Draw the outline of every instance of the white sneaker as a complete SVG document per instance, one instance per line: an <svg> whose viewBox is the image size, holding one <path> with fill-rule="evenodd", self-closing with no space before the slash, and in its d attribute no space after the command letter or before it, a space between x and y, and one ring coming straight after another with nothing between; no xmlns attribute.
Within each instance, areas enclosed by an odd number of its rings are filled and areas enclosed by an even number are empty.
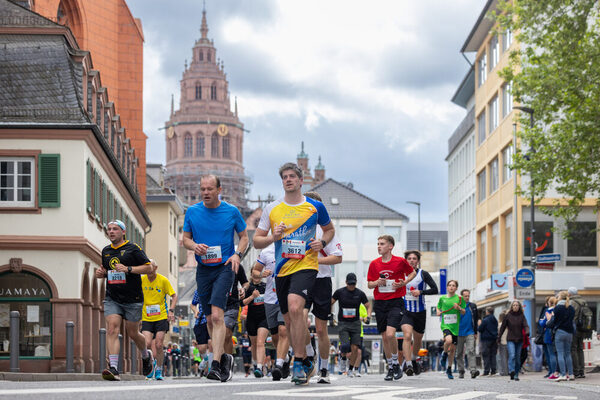
<svg viewBox="0 0 600 400"><path fill-rule="evenodd" d="M563 381L567 381L568 378L566 376L562 375L560 376L554 381L558 382Z"/></svg>
<svg viewBox="0 0 600 400"><path fill-rule="evenodd" d="M347 375L348 378L354 378L354 371L352 370L348 370Z"/></svg>
<svg viewBox="0 0 600 400"><path fill-rule="evenodd" d="M361 377L361 374L357 371L355 371L355 377Z"/></svg>

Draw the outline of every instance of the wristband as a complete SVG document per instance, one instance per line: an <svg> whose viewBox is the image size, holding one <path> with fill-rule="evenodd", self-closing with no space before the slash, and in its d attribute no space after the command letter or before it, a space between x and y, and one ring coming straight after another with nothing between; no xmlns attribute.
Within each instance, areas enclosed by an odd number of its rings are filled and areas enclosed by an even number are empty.
<svg viewBox="0 0 600 400"><path fill-rule="evenodd" d="M174 310L172 309L167 310L170 312L174 312Z"/></svg>

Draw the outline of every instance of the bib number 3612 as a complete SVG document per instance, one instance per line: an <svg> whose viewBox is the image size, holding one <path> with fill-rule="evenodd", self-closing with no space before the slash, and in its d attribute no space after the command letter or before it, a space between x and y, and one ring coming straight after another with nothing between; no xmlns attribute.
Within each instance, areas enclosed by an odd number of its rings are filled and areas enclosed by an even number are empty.
<svg viewBox="0 0 600 400"><path fill-rule="evenodd" d="M297 240L283 239L282 242L282 257L290 259L300 259L304 258L306 250L306 242L301 240Z"/></svg>

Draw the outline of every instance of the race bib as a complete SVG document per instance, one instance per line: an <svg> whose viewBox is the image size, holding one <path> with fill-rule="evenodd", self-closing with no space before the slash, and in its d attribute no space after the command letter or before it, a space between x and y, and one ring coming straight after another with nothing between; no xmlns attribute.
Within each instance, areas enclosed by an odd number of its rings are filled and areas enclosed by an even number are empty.
<svg viewBox="0 0 600 400"><path fill-rule="evenodd" d="M262 296L256 297L253 301L254 305L260 305L264 304L264 296L260 295Z"/></svg>
<svg viewBox="0 0 600 400"><path fill-rule="evenodd" d="M458 318L457 314L443 314L443 320L444 324L455 324L458 322Z"/></svg>
<svg viewBox="0 0 600 400"><path fill-rule="evenodd" d="M107 275L108 277L108 283L111 284L122 284L126 283L126 277L125 272L120 272L112 270L109 270Z"/></svg>
<svg viewBox="0 0 600 400"><path fill-rule="evenodd" d="M396 291L396 290L397 289L392 286L395 281L391 279L386 279L386 284L385 286L381 286L378 288L380 293L392 293Z"/></svg>
<svg viewBox="0 0 600 400"><path fill-rule="evenodd" d="M296 240L282 239L282 257L290 259L300 259L304 258L306 250L306 242L301 240Z"/></svg>
<svg viewBox="0 0 600 400"><path fill-rule="evenodd" d="M355 318L356 316L356 309L354 308L342 308L342 314L344 318Z"/></svg>
<svg viewBox="0 0 600 400"><path fill-rule="evenodd" d="M206 254L201 256L202 261L205 263L222 263L222 257L221 246L210 246L207 250Z"/></svg>
<svg viewBox="0 0 600 400"><path fill-rule="evenodd" d="M414 301L418 300L418 296L414 296L409 292L413 290L417 290L416 288L412 287L408 288L407 287L407 291L405 296L405 300L410 301Z"/></svg>
<svg viewBox="0 0 600 400"><path fill-rule="evenodd" d="M147 305L146 308L146 312L147 316L153 316L160 315L161 313L161 309L160 305L156 304L154 305Z"/></svg>

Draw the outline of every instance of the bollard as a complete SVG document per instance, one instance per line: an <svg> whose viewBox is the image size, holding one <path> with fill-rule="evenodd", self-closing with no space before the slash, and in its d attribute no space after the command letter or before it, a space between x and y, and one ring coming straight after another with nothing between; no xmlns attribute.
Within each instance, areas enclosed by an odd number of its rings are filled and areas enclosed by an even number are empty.
<svg viewBox="0 0 600 400"><path fill-rule="evenodd" d="M10 372L20 372L19 361L19 341L20 315L19 311L11 311L10 316Z"/></svg>
<svg viewBox="0 0 600 400"><path fill-rule="evenodd" d="M101 373L106 367L106 329L102 327L99 331L99 372Z"/></svg>
<svg viewBox="0 0 600 400"><path fill-rule="evenodd" d="M118 370L119 374L123 374L124 353L123 340L123 335L119 333L118 339L119 337L119 353Z"/></svg>
<svg viewBox="0 0 600 400"><path fill-rule="evenodd" d="M136 345L135 343L132 339L130 342L130 346L131 366L131 374L134 375L137 373L137 362L136 349Z"/></svg>
<svg viewBox="0 0 600 400"><path fill-rule="evenodd" d="M66 373L74 373L74 359L73 361L74 353L74 321L67 321L66 324Z"/></svg>

